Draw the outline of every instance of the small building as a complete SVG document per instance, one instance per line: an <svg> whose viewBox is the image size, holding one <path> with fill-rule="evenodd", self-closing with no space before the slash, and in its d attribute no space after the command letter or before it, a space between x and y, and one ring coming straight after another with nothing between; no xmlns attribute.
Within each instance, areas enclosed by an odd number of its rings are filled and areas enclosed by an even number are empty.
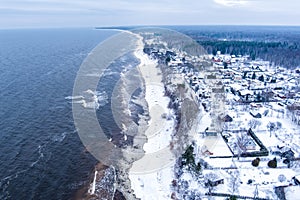
<svg viewBox="0 0 300 200"><path fill-rule="evenodd" d="M220 184L224 184L224 179L220 179L220 180L213 181L209 180L205 183L205 186L208 187L215 187L219 185Z"/></svg>
<svg viewBox="0 0 300 200"><path fill-rule="evenodd" d="M233 118L227 114L223 117L223 121L226 122L232 122L233 120Z"/></svg>
<svg viewBox="0 0 300 200"><path fill-rule="evenodd" d="M218 132L216 130L212 129L206 128L205 133L206 136L217 136L218 134Z"/></svg>
<svg viewBox="0 0 300 200"><path fill-rule="evenodd" d="M298 176L295 176L291 179L294 181L295 185L300 185L300 175L296 175Z"/></svg>
<svg viewBox="0 0 300 200"><path fill-rule="evenodd" d="M262 115L258 112L251 111L250 114L253 116L251 117L258 118L262 118Z"/></svg>
<svg viewBox="0 0 300 200"><path fill-rule="evenodd" d="M205 132L206 136L217 136L217 132L215 131L207 131Z"/></svg>
<svg viewBox="0 0 300 200"><path fill-rule="evenodd" d="M262 104L256 103L252 103L254 102L250 103L250 106L253 108L261 108L262 106Z"/></svg>
<svg viewBox="0 0 300 200"><path fill-rule="evenodd" d="M240 93L241 96L244 96L251 95L249 96L253 95L253 91L252 90L244 89L246 90L241 90Z"/></svg>

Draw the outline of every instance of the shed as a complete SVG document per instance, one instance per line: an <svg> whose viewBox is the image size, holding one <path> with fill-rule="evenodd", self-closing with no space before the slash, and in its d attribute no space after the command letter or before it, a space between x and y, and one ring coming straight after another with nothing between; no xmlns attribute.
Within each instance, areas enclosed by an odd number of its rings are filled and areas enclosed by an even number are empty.
<svg viewBox="0 0 300 200"><path fill-rule="evenodd" d="M223 117L223 121L226 122L232 122L233 120L233 118L227 114Z"/></svg>

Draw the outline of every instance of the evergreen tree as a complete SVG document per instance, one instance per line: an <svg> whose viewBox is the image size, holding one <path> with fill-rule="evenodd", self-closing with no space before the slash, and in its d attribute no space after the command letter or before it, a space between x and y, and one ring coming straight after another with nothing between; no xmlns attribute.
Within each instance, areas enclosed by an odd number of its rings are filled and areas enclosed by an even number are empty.
<svg viewBox="0 0 300 200"><path fill-rule="evenodd" d="M260 76L259 76L258 80L262 82L264 82L264 76L262 75Z"/></svg>
<svg viewBox="0 0 300 200"><path fill-rule="evenodd" d="M269 161L268 164L269 167L272 168L276 168L277 167L277 163L276 156L274 159Z"/></svg>

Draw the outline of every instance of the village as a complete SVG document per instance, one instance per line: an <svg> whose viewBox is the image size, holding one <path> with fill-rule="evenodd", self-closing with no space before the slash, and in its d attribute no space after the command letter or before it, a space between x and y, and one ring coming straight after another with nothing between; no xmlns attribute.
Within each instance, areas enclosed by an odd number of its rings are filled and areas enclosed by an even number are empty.
<svg viewBox="0 0 300 200"><path fill-rule="evenodd" d="M300 70L288 70L282 67L274 66L267 61L259 60L252 61L249 56L233 55L225 55L218 51L216 55L207 55L206 59L211 63L207 66L203 67L201 59L195 56L190 56L172 50L162 51L151 48L145 48L143 52L171 68L174 74L183 78L185 83L193 92L202 116L199 122L197 131L193 136L193 141L177 164L175 171L176 177L172 183L173 190L172 199L179 199L295 199L299 198L300 188L300 171L299 167L300 153L300 133L299 129L300 121L300 95L299 90Z"/></svg>

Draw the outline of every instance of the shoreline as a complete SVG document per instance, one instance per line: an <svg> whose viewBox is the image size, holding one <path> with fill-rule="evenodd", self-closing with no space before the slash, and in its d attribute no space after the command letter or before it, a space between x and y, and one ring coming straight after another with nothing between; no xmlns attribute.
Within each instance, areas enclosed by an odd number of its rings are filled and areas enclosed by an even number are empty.
<svg viewBox="0 0 300 200"><path fill-rule="evenodd" d="M138 68L143 79L144 79L145 89L145 99L147 102L150 118L145 133L147 140L143 147L145 154L142 158L133 162L129 170L129 177L131 185L131 188L137 198L150 199L152 195L160 199L171 198L171 193L170 188L166 187L170 185L174 175L173 167L175 163L175 158L171 150L170 143L172 140L172 136L175 126L175 121L174 117L170 117L169 119L162 117L164 115L173 116L172 109L167 108L170 101L169 97L165 96L165 92L164 85L162 81L162 71L158 68L158 64L155 60L151 60L148 55L144 54L143 49L144 45L142 36L138 35L139 39L138 43L138 47L134 54L141 62Z"/></svg>
<svg viewBox="0 0 300 200"><path fill-rule="evenodd" d="M123 150L123 158L119 162L119 167L113 170L117 177L114 184L109 183L117 193L121 193L124 199L152 199L151 196L154 196L160 199L167 199L171 197L171 185L174 175L175 155L171 149L172 136L175 130L176 123L174 111L168 107L170 101L169 97L165 95L165 86L163 82L163 77L162 72L156 60L152 60L148 55L143 52L144 46L143 37L137 33L126 31L119 31L128 33L137 37L136 44L136 48L132 54L141 61L137 68L143 83L143 96L138 100L138 104L144 107L146 113L140 116L139 125L137 128L138 133L133 140L133 146L129 146ZM86 188L86 192L80 194L86 198L93 197L97 187L104 177L105 172L110 170L110 166L106 166L105 169L99 170L96 167L91 173L89 183ZM124 123L124 134L126 136L126 127ZM102 164L98 162L97 166Z"/></svg>

